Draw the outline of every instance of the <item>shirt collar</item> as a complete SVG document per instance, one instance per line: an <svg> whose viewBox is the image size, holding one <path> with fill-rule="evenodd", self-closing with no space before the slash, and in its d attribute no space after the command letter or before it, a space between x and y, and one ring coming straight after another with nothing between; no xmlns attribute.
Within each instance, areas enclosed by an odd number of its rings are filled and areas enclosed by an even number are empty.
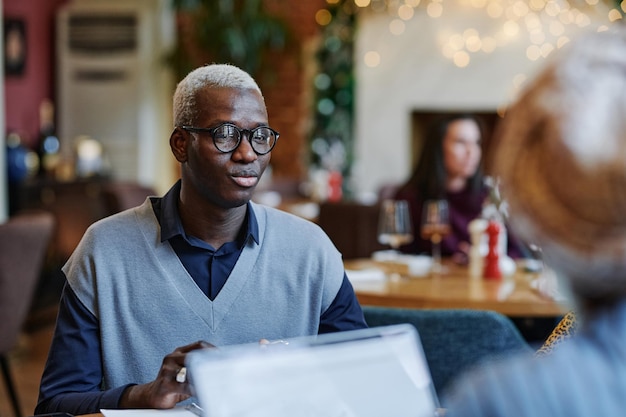
<svg viewBox="0 0 626 417"><path fill-rule="evenodd" d="M178 204L181 187L181 182L179 179L174 185L160 200L160 204L155 204L154 209L161 227L161 242L165 241L177 236L181 236L187 240L187 237L183 227L178 208ZM240 242L242 245L251 237L258 245L259 241L259 233L258 224L254 210L250 202L247 202L247 213L246 220L243 225L243 229L239 234L238 240L241 238Z"/></svg>

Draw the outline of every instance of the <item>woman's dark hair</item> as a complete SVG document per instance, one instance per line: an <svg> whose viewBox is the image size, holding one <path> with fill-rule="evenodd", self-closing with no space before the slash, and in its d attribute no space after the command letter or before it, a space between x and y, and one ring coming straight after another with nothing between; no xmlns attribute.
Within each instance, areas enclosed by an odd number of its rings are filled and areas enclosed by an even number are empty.
<svg viewBox="0 0 626 417"><path fill-rule="evenodd" d="M456 113L443 116L437 119L429 126L418 162L410 178L400 189L417 189L424 199L443 198L446 192L445 187L447 175L444 163L443 146L443 140L445 137L449 126L452 122L469 119L477 123L482 139L484 135L484 128L482 120L476 115L469 113ZM481 163L472 177L468 179L468 184L473 191L477 192L482 188L483 178Z"/></svg>

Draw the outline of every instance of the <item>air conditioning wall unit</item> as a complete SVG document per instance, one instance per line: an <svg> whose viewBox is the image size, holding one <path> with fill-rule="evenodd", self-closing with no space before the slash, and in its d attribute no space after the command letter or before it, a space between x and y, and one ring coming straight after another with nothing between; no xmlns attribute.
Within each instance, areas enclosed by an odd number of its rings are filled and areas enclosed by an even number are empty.
<svg viewBox="0 0 626 417"><path fill-rule="evenodd" d="M134 181L152 186L159 182L165 153L169 154L168 137L171 126L171 97L173 80L164 63L164 57L174 39L174 17L165 0L75 0L60 9L57 15L57 90L58 132L62 142L62 151L70 155L78 137L87 136L97 139L102 145L114 179Z"/></svg>

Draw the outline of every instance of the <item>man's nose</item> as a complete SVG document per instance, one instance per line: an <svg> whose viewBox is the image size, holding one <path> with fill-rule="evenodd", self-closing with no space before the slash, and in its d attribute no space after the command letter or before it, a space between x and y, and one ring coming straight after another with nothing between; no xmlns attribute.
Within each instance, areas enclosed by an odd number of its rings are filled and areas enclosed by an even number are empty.
<svg viewBox="0 0 626 417"><path fill-rule="evenodd" d="M233 152L233 156L239 159L249 160L252 161L257 160L258 156L252 147L248 134L244 134L241 139L237 147Z"/></svg>

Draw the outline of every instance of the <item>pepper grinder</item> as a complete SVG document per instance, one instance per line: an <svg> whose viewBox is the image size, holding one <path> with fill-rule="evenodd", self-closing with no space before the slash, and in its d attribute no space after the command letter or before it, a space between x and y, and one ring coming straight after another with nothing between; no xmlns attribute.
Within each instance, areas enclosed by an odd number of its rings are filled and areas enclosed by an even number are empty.
<svg viewBox="0 0 626 417"><path fill-rule="evenodd" d="M500 230L500 226L498 222L491 220L488 224L486 231L488 238L488 252L485 258L485 261L483 273L484 278L497 280L501 279L501 273L499 264L498 241Z"/></svg>
<svg viewBox="0 0 626 417"><path fill-rule="evenodd" d="M484 263L482 258L486 255L483 251L483 238L488 222L484 219L478 218L471 221L468 226L471 242L471 246L469 252L469 265L468 270L470 278L481 278L483 274Z"/></svg>

